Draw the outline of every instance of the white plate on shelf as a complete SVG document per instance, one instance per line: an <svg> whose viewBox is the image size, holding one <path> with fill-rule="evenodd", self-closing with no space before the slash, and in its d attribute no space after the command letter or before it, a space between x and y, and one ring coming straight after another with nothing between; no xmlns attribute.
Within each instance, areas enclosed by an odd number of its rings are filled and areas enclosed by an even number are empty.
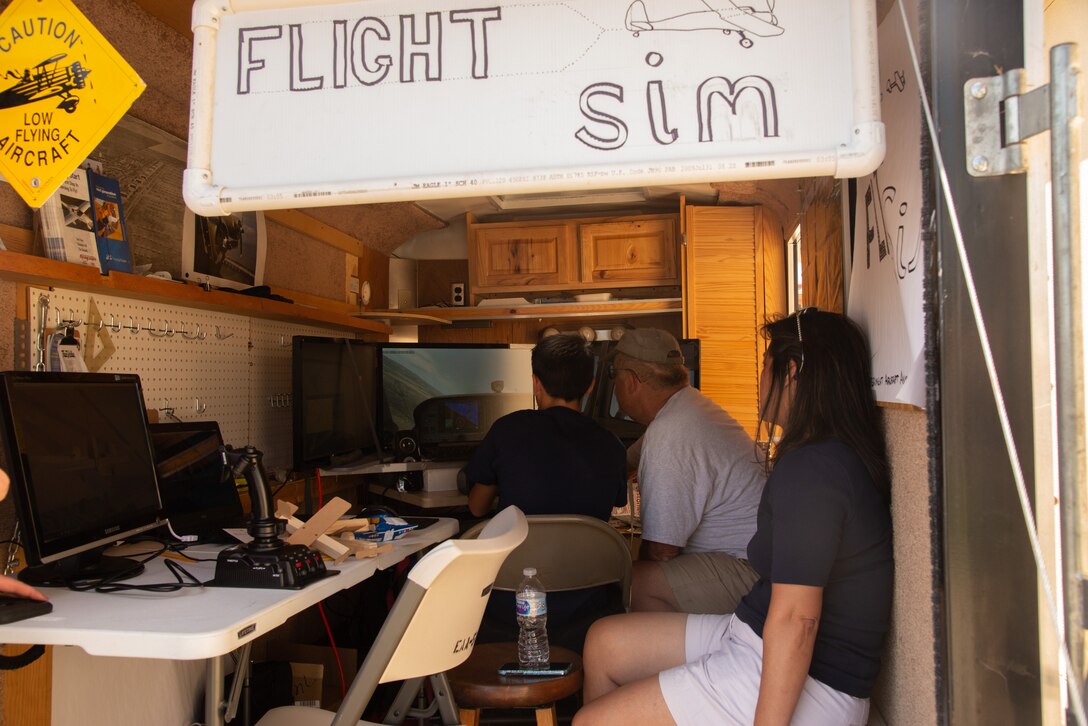
<svg viewBox="0 0 1088 726"><path fill-rule="evenodd" d="M480 300L477 304L477 307L517 307L530 305L529 300L523 297L516 297L514 298L493 298Z"/></svg>
<svg viewBox="0 0 1088 726"><path fill-rule="evenodd" d="M610 292L601 292L599 293L589 293L572 295L574 300L581 303L604 302L612 300L613 294Z"/></svg>

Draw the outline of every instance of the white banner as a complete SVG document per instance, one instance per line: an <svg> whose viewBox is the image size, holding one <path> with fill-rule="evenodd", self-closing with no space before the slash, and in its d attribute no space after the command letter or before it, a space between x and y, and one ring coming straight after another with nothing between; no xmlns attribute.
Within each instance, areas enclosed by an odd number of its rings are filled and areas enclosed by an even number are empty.
<svg viewBox="0 0 1088 726"><path fill-rule="evenodd" d="M881 106L887 129L888 153L877 171L857 183L852 266L847 313L867 331L873 355L873 385L877 400L925 407L923 287L923 252L921 242L922 173L920 168L921 132L921 101L899 10L894 6L879 27ZM904 0L908 17L917 17L917 0ZM917 37L917 28L911 28L912 37Z"/></svg>
<svg viewBox="0 0 1088 726"><path fill-rule="evenodd" d="M194 10L194 74L186 203L199 213L451 197L819 175L857 176L870 173L883 157L884 139L876 86L874 6L871 0L709 0L577 0L509 2L485 6L453 0L372 0L316 3L303 0L197 0Z"/></svg>

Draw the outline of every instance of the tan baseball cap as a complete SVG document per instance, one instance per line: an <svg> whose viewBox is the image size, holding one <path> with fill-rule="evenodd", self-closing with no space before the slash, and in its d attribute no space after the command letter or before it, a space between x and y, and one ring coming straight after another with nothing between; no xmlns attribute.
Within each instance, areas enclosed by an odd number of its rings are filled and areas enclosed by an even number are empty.
<svg viewBox="0 0 1088 726"><path fill-rule="evenodd" d="M649 363L668 366L679 366L684 364L684 359L677 341L672 335L661 329L647 328L639 328L626 331L614 350L613 355L621 353L632 358Z"/></svg>

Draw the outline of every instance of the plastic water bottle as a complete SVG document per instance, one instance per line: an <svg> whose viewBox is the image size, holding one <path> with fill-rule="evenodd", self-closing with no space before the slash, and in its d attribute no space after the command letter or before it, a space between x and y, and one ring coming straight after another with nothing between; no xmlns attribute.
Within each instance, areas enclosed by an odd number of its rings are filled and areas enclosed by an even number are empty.
<svg viewBox="0 0 1088 726"><path fill-rule="evenodd" d="M521 666L540 664L547 664L551 658L546 628L547 616L546 594L543 585L536 576L537 572L535 568L526 568L522 571L524 576L519 586L515 597L517 618L519 626L518 651L518 658Z"/></svg>

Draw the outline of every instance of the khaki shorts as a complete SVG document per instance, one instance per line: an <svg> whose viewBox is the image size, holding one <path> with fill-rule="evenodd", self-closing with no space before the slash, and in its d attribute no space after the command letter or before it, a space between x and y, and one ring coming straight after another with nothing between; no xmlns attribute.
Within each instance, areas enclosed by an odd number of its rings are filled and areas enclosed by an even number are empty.
<svg viewBox="0 0 1088 726"><path fill-rule="evenodd" d="M710 552L680 555L670 560L659 563L682 611L687 613L720 614L733 613L740 601L752 588L759 577L748 561L720 552Z"/></svg>

